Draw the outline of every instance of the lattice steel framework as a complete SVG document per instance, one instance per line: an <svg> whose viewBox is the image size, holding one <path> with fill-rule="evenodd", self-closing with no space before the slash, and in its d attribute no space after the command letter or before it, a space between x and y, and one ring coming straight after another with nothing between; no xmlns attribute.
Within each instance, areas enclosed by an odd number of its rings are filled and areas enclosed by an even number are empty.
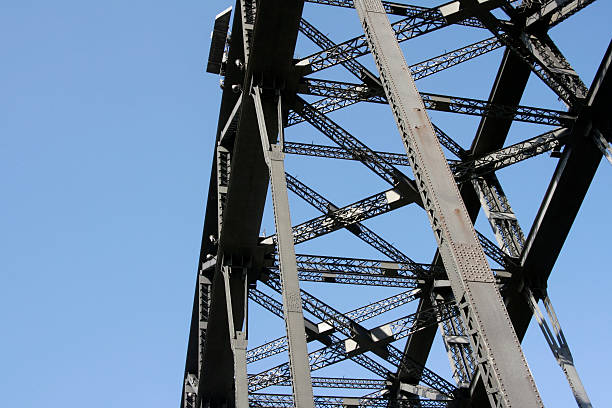
<svg viewBox="0 0 612 408"><path fill-rule="evenodd" d="M305 0L323 7L354 8L364 34L337 44L302 17L304 0L237 0L236 5L216 16L207 71L221 75L223 89L189 337L181 408L220 407L482 407L535 407L543 405L520 345L534 315L581 408L591 406L547 291L547 281L603 155L611 162L612 125L606 102L612 95L612 47L608 48L591 87L587 88L546 32L595 0L456 0L431 8L377 0ZM284 170L286 154L359 161L388 185L388 189L349 204L337 205ZM524 233L496 175L498 170L547 152L559 160L530 232ZM438 247L431 263L416 262L362 222L411 204L425 210ZM488 100L419 92L414 82L501 48L505 50ZM389 105L405 152L373 151L327 114L361 102ZM409 66L398 44L452 25L488 31L490 37ZM391 288L395 294L344 313L300 287L300 281ZM350 258L326 254L296 254L295 245L344 229L381 253L381 259ZM481 117L477 132L468 150L430 121L428 109ZM284 321L287 335L259 345L248 345L248 304L259 305ZM532 72L568 106L564 111L519 105L528 79ZM452 381L425 367L435 335L439 329L452 370ZM514 121L547 125L550 130L511 145L504 143ZM288 128L304 122L332 141L327 145L286 140ZM323 215L292 226L289 208L289 190ZM345 361L353 362L371 377L356 378L315 376L315 371ZM276 229L275 235L259 234L269 186ZM321 49L304 58L294 58L298 34ZM492 229L495 243L473 228L481 207ZM288 361L253 373L248 367L284 352ZM323 78L326 68L341 66L354 80L339 81ZM370 71L358 59L371 53L377 72ZM333 388L333 396L313 394L313 388ZM397 316L380 325L382 315L392 310ZM278 393L273 387L290 387L292 392ZM406 312L409 303L417 303L415 311ZM487 258L500 268L490 268Z"/></svg>

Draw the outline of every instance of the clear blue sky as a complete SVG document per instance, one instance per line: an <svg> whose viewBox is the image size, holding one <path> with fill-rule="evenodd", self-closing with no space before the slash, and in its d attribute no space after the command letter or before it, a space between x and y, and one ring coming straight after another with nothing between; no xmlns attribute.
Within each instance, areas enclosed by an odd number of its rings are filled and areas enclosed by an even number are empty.
<svg viewBox="0 0 612 408"><path fill-rule="evenodd" d="M159 407L178 406L204 208L220 94L217 76L203 73L214 15L231 4L227 1L25 1L0 4L0 229L0 318L3 328L0 338L0 405L10 407ZM587 388L596 406L606 406L612 330L607 294L612 288L609 261L611 219L608 214L612 188L612 167L603 161L550 281L551 293ZM611 36L612 4L601 0L550 33L589 86ZM288 158L288 170L342 205L386 188L381 182L357 165L335 163ZM546 155L499 174L527 233L556 162ZM418 261L430 262L434 242L422 212L409 208L367 223ZM486 99L501 53L496 51L459 69L417 83L421 90ZM358 107L332 116L374 148L403 151L386 107ZM536 326L529 329L526 352L545 400L551 407L573 406L568 389ZM480 31L451 28L404 46L409 64L488 36ZM306 6L305 16L338 42L359 30L354 11ZM378 257L376 253L358 243L349 250L348 235L340 232L298 248L299 252ZM445 114L432 114L432 118L466 147L478 121ZM281 322L253 307L253 314L265 320L252 326L251 347L282 333ZM322 296L335 292L333 304L344 310L351 309L366 291L306 286ZM532 77L523 103L561 108L556 99ZM326 142L314 129L301 125L287 133L294 140ZM511 143L540 133L544 128L515 125L510 136ZM318 215L292 197L294 224ZM442 351L437 348L431 364L449 379L447 365ZM297 53L303 57L315 48L301 39ZM268 233L274 230L268 213L263 224ZM477 228L490 234L488 224L480 219ZM376 291L374 300L393 293ZM351 372L338 369L333 374L350 376ZM369 55L362 61L372 66ZM270 331L258 334L257 327Z"/></svg>

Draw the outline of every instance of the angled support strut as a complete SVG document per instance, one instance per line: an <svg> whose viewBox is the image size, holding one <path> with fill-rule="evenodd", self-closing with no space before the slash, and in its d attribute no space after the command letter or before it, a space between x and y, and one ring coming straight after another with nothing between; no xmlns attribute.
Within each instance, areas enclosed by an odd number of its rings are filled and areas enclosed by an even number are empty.
<svg viewBox="0 0 612 408"><path fill-rule="evenodd" d="M275 143L276 137L270 139L266 123L261 89L255 85L253 95L264 157L269 169L274 211L274 218L277 232L276 237L280 267L284 316L287 332L290 367L295 407L300 408L314 408L314 403L303 316L295 251L292 232L287 189L287 183L284 166L283 137L280 93L276 95L278 101L276 111L270 109L267 113L276 115L276 120L279 127L280 143Z"/></svg>
<svg viewBox="0 0 612 408"><path fill-rule="evenodd" d="M382 81L386 96L401 134L424 206L427 211L453 291L461 312L480 373L484 380L491 406L539 407L543 405L496 285L495 280L476 236L474 229L426 112L423 101L418 92L380 0L356 0L355 4Z"/></svg>

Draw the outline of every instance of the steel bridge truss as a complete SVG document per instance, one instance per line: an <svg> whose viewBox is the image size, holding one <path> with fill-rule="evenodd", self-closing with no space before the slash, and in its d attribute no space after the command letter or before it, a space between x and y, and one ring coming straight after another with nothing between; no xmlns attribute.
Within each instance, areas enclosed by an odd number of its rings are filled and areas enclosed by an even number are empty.
<svg viewBox="0 0 612 408"><path fill-rule="evenodd" d="M555 359L564 372L579 407L591 406L547 290L547 281L603 155L612 163L612 126L604 105L612 95L612 47L608 48L591 88L587 88L546 32L595 0L456 0L431 8L378 0L305 0L317 7L353 8L364 34L337 44L302 17L304 0L237 0L235 7L222 11L215 20L207 71L221 75L222 94L187 351L181 408L314 407L537 407L543 405L520 345L533 315ZM335 204L285 170L285 155L300 155L360 162L388 185L387 189L349 204ZM559 161L532 227L524 233L495 172L546 152ZM414 82L501 48L505 50L489 100L418 92ZM416 262L362 222L409 205L421 208L428 217L438 248L430 263ZM374 151L326 114L363 102L389 105L405 152ZM408 66L399 44L452 25L488 32L488 38ZM343 313L299 286L303 282L392 288L395 294ZM344 229L378 251L381 259L361 259L322 254L296 254L295 245ZM469 149L430 121L427 111L440 111L480 117L480 125ZM286 335L263 344L249 345L249 305L258 305L284 321ZM567 105L566 111L519 105L532 72ZM434 339L439 330L448 355L452 381L425 367ZM548 130L511 145L504 144L511 125L515 121L550 126ZM331 141L325 145L287 140L286 130L300 123L306 123ZM289 191L320 212L319 216L293 226L289 209ZM369 378L313 376L314 371L348 360ZM276 234L259 235L268 187L271 191ZM309 40L321 50L301 59L294 58L298 34ZM473 228L480 208L489 221L495 243ZM352 81L324 79L325 69L341 66ZM378 73L368 70L357 58L372 55ZM268 359L285 355L287 361L254 371L249 367L264 367ZM313 389L332 388L334 395L350 389L345 396L318 395ZM406 313L406 305L415 302L414 312ZM492 270L486 258L499 266Z"/></svg>

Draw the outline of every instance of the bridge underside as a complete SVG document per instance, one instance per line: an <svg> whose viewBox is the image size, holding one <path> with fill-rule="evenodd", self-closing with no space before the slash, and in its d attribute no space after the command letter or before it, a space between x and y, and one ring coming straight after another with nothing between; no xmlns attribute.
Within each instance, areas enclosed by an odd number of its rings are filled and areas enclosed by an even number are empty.
<svg viewBox="0 0 612 408"><path fill-rule="evenodd" d="M218 407L411 406L419 407L544 406L520 345L534 315L579 407L591 406L547 291L547 282L603 155L611 159L612 127L606 101L612 94L610 46L589 89L548 35L548 30L595 1L579 0L521 1L487 0L457 0L431 8L374 0L237 0L235 6L216 15L207 70L222 76L222 94L189 335L181 408ZM382 191L347 204L334 203L285 170L285 159L292 155L360 162L379 179L367 188L384 184ZM532 227L524 232L498 179L497 171L544 153L558 161ZM488 100L428 93L421 89L418 81L495 51L502 56ZM417 262L363 223L368 220L412 205L429 221L437 251L429 256L430 263ZM375 151L332 118L348 117L330 113L357 105L388 104L399 135L387 135L402 142L403 152ZM418 62L405 55L399 44L453 26L480 32L484 39ZM350 8L363 34L337 44L302 17L306 4L317 9ZM372 258L296 253L295 246L340 230L363 241L381 255ZM432 111L476 117L480 120L470 148L465 148L430 119ZM381 299L369 298L349 313L338 311L339 295L328 298L330 290L315 293L316 283L391 291ZM284 321L283 336L260 345L249 344L249 332L268 325L249 318L250 305L258 305ZM548 87L566 108L556 110L519 104L531 74ZM446 350L452 374L448 379L426 367L438 331ZM288 190L321 213L305 222L292 224ZM332 143L320 144L291 141L294 126L322 135ZM514 122L531 123L536 131L515 144L506 143ZM296 58L297 38L309 40L317 50L306 57ZM262 233L268 197L276 234ZM489 221L490 231L475 231L474 224L481 210ZM320 396L317 388L331 388L337 396ZM310 176L323 175L321 169L302 167ZM348 178L354 189L366 188L361 180ZM315 376L320 368L332 376Z"/></svg>

